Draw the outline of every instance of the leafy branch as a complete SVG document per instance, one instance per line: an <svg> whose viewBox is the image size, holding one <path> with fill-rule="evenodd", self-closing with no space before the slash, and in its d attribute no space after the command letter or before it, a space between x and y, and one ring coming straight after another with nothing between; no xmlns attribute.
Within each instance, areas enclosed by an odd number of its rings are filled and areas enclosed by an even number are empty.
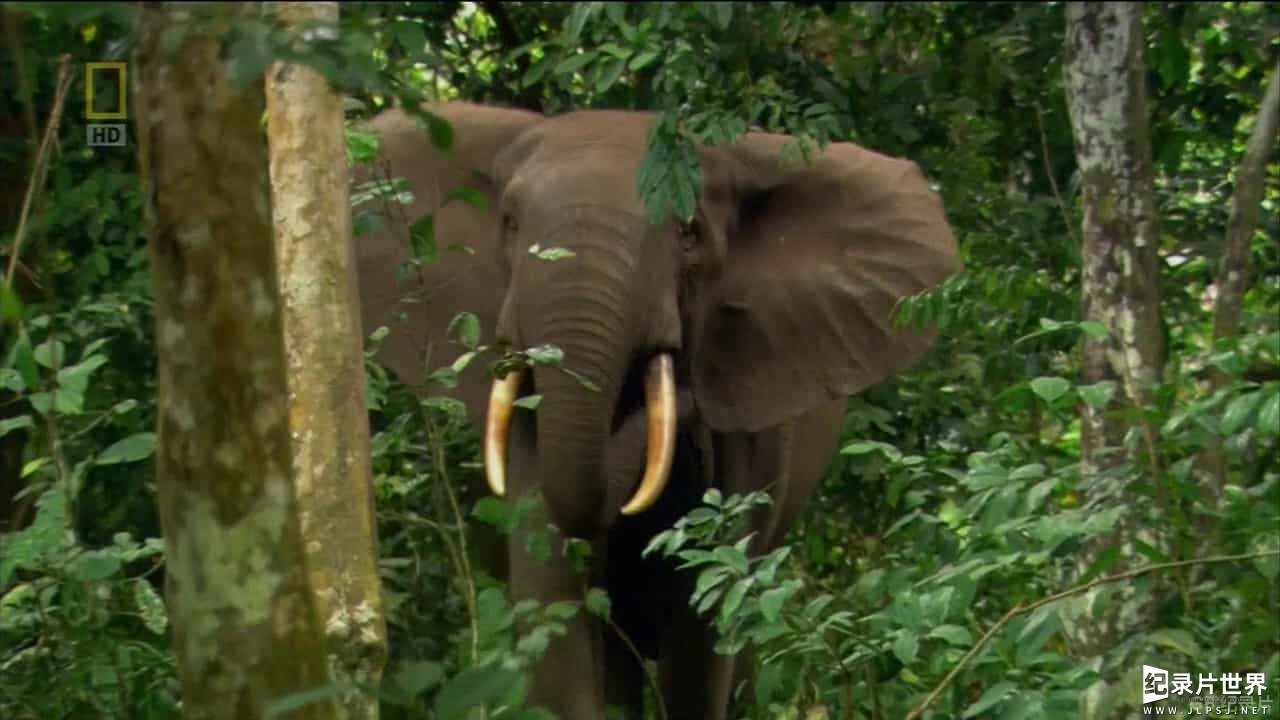
<svg viewBox="0 0 1280 720"><path fill-rule="evenodd" d="M1103 585L1130 579L1154 572L1192 566L1238 562L1280 556L1280 551L1265 551L1257 553L1215 556L1148 565L1081 584L1029 604L1019 604L1010 610L990 628L980 638L923 700L907 715L905 720L917 720L932 705L955 678L1002 628L1017 617L1031 613L1047 605L1088 591Z"/></svg>

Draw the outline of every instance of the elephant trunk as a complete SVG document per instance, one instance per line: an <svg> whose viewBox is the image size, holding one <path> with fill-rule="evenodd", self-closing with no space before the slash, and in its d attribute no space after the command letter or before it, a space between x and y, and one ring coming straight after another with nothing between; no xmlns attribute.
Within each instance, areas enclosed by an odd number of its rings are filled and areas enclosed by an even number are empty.
<svg viewBox="0 0 1280 720"><path fill-rule="evenodd" d="M534 370L534 384L541 399L536 416L536 438L542 492L550 519L564 532L573 537L592 538L599 531L606 515L606 489L604 467L605 452L611 437L611 421L618 390L616 380L592 378L599 391L583 386L581 380L558 368L540 367ZM573 350L560 344L569 358Z"/></svg>
<svg viewBox="0 0 1280 720"><path fill-rule="evenodd" d="M621 511L624 515L642 512L656 500L666 481L674 451L676 416L671 358L663 353L649 360L645 378L646 418L645 472L636 491L618 493L616 473L607 467L614 435L615 412L627 373L636 359L637 313L628 312L627 294L635 265L616 238L600 232L601 244L580 240L573 247L584 266L570 273L547 262L524 278L529 287L541 287L542 293L530 293L542 301L522 322L522 342L527 345L551 344L563 351L563 367L538 366L533 369L534 389L541 399L536 412L538 475L549 515L561 530L574 537L592 538ZM505 440L511 405L520 382L518 372L494 383L485 435L485 470L492 490L501 496L505 490Z"/></svg>

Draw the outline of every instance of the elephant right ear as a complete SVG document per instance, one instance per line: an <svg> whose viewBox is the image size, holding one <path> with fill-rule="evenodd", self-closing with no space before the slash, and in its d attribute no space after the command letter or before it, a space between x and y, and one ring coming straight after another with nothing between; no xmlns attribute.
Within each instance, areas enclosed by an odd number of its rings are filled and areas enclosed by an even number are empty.
<svg viewBox="0 0 1280 720"><path fill-rule="evenodd" d="M379 143L376 159L353 168L353 192L369 191L373 181L404 180L414 199L406 206L383 195L354 209L375 211L375 230L354 239L360 296L362 337L382 325L390 331L379 346L378 360L402 382L417 389L425 384L427 373L450 362L466 350L452 341L447 329L460 312L474 313L480 321L483 342L490 342L505 288L496 260L500 223L497 211L500 190L492 179L493 160L523 132L543 120L543 116L531 112L463 103L428 105L425 110L448 121L453 131L453 147L445 152L434 147L427 129L418 119L397 108L380 113L361 128L375 133ZM479 418L488 384L479 362L473 364L457 391L473 418ZM414 266L415 243L411 235L412 225L430 214L433 242L428 245L419 240L417 251L436 255ZM481 194L483 208L456 194L463 187Z"/></svg>
<svg viewBox="0 0 1280 720"><path fill-rule="evenodd" d="M752 131L725 150L743 166L735 182L745 201L728 248L723 271L705 294L694 342L692 385L702 416L717 430L754 432L809 411L826 402L855 393L911 366L929 348L937 329L900 327L893 321L894 310L901 300L934 287L962 268L957 245L940 200L915 163L885 156L847 142L832 143L814 155L812 163L787 162L781 154L790 137Z"/></svg>

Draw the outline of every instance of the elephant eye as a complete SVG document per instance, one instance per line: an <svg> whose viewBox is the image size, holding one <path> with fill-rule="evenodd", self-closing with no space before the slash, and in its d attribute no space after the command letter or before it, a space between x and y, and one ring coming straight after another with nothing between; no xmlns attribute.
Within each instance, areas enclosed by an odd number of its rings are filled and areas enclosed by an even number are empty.
<svg viewBox="0 0 1280 720"><path fill-rule="evenodd" d="M506 231L511 232L516 232L518 229L518 223L515 217L510 214L505 214L503 218L503 226Z"/></svg>

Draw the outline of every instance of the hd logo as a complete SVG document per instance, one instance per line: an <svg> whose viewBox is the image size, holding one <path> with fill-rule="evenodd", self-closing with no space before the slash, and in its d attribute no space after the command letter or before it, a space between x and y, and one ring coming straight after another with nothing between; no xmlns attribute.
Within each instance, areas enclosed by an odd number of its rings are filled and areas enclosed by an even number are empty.
<svg viewBox="0 0 1280 720"><path fill-rule="evenodd" d="M98 62L85 64L85 119L90 120L127 120L127 65L123 62ZM127 123L108 123L92 122L87 125L87 144L91 147L125 146L127 138Z"/></svg>

